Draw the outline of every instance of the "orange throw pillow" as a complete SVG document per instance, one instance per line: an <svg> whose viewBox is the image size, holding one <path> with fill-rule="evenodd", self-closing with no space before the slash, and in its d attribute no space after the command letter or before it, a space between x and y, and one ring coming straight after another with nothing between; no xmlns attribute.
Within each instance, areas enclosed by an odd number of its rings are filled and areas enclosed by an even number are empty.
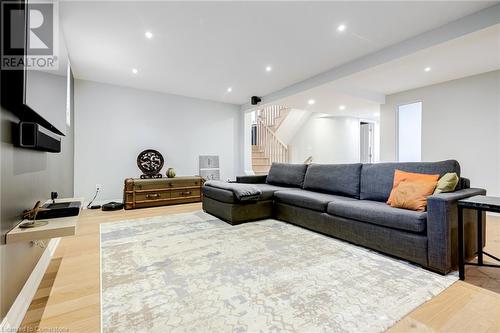
<svg viewBox="0 0 500 333"><path fill-rule="evenodd" d="M436 185L439 179L440 175L434 175L415 173L407 172L396 169L394 174L394 178L393 187L388 200L386 204L391 204L395 190L401 182L411 180L420 180L430 182L436 182Z"/></svg>
<svg viewBox="0 0 500 333"><path fill-rule="evenodd" d="M425 211L427 206L427 197L432 195L437 185L437 181L413 180L407 180L400 183L393 192L393 195L391 203L391 207L400 208L418 211Z"/></svg>

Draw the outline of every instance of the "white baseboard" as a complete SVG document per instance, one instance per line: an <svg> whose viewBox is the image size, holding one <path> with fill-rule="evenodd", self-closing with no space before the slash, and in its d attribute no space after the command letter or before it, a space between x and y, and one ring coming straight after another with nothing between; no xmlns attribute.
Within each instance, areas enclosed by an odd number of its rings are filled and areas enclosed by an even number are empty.
<svg viewBox="0 0 500 333"><path fill-rule="evenodd" d="M17 332L23 320L35 294L48 266L61 238L54 238L49 241L46 248L32 272L25 284L21 290L7 314L0 324L0 332Z"/></svg>

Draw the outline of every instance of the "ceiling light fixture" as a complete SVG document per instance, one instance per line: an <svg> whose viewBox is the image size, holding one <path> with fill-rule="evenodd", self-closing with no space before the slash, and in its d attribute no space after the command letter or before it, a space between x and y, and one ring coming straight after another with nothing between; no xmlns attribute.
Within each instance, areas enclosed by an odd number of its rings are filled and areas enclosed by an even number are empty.
<svg viewBox="0 0 500 333"><path fill-rule="evenodd" d="M310 99L309 101L308 99L308 104L311 105L315 104L315 100L314 99Z"/></svg>
<svg viewBox="0 0 500 333"><path fill-rule="evenodd" d="M345 110L346 108L346 106L344 105L340 105L339 108L339 110Z"/></svg>
<svg viewBox="0 0 500 333"><path fill-rule="evenodd" d="M148 39L152 39L153 37L153 33L150 31L146 31L145 33L145 37Z"/></svg>
<svg viewBox="0 0 500 333"><path fill-rule="evenodd" d="M337 29L338 32L342 32L345 31L346 27L344 24L342 24L338 26Z"/></svg>
<svg viewBox="0 0 500 333"><path fill-rule="evenodd" d="M230 87L228 87L227 90L228 93L232 92L232 88Z"/></svg>
<svg viewBox="0 0 500 333"><path fill-rule="evenodd" d="M270 66L268 66L264 69L268 72L272 71L272 67Z"/></svg>
<svg viewBox="0 0 500 333"><path fill-rule="evenodd" d="M430 72L431 71L431 67L427 67L423 70L426 72Z"/></svg>
<svg viewBox="0 0 500 333"><path fill-rule="evenodd" d="M133 68L132 71L133 74L137 74L138 72L139 71L135 68Z"/></svg>

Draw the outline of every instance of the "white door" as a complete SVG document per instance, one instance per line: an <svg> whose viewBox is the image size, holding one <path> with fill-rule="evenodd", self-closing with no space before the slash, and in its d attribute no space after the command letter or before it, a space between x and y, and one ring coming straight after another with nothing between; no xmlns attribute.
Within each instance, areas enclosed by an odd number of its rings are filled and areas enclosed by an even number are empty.
<svg viewBox="0 0 500 333"><path fill-rule="evenodd" d="M374 124L372 123L360 122L360 163L372 163L374 159Z"/></svg>

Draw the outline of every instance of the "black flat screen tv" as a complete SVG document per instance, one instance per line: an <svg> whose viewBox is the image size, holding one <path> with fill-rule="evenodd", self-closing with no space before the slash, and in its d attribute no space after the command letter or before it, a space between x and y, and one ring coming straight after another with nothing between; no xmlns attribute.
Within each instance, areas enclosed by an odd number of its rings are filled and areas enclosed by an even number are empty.
<svg viewBox="0 0 500 333"><path fill-rule="evenodd" d="M25 49L24 83L23 88L23 103L25 107L33 111L40 117L41 125L58 134L65 135L67 126L69 126L69 97L70 72L68 58L62 33L59 28L58 5L56 1L51 2L44 1L43 3L27 0L25 4Z"/></svg>
<svg viewBox="0 0 500 333"><path fill-rule="evenodd" d="M6 70L2 69L2 104L16 114L21 121L35 122L47 129L59 135L66 135L66 128L70 125L69 112L69 101L70 67L63 37L59 29L58 19L57 1L52 3L45 1L43 3L24 0L14 4L10 3L6 10L4 5L3 11L14 10L15 14L7 14L13 22L3 23L2 29L12 30L8 34L20 40L9 42L17 47L13 51L19 59L20 66ZM1 13L4 18L5 13Z"/></svg>

